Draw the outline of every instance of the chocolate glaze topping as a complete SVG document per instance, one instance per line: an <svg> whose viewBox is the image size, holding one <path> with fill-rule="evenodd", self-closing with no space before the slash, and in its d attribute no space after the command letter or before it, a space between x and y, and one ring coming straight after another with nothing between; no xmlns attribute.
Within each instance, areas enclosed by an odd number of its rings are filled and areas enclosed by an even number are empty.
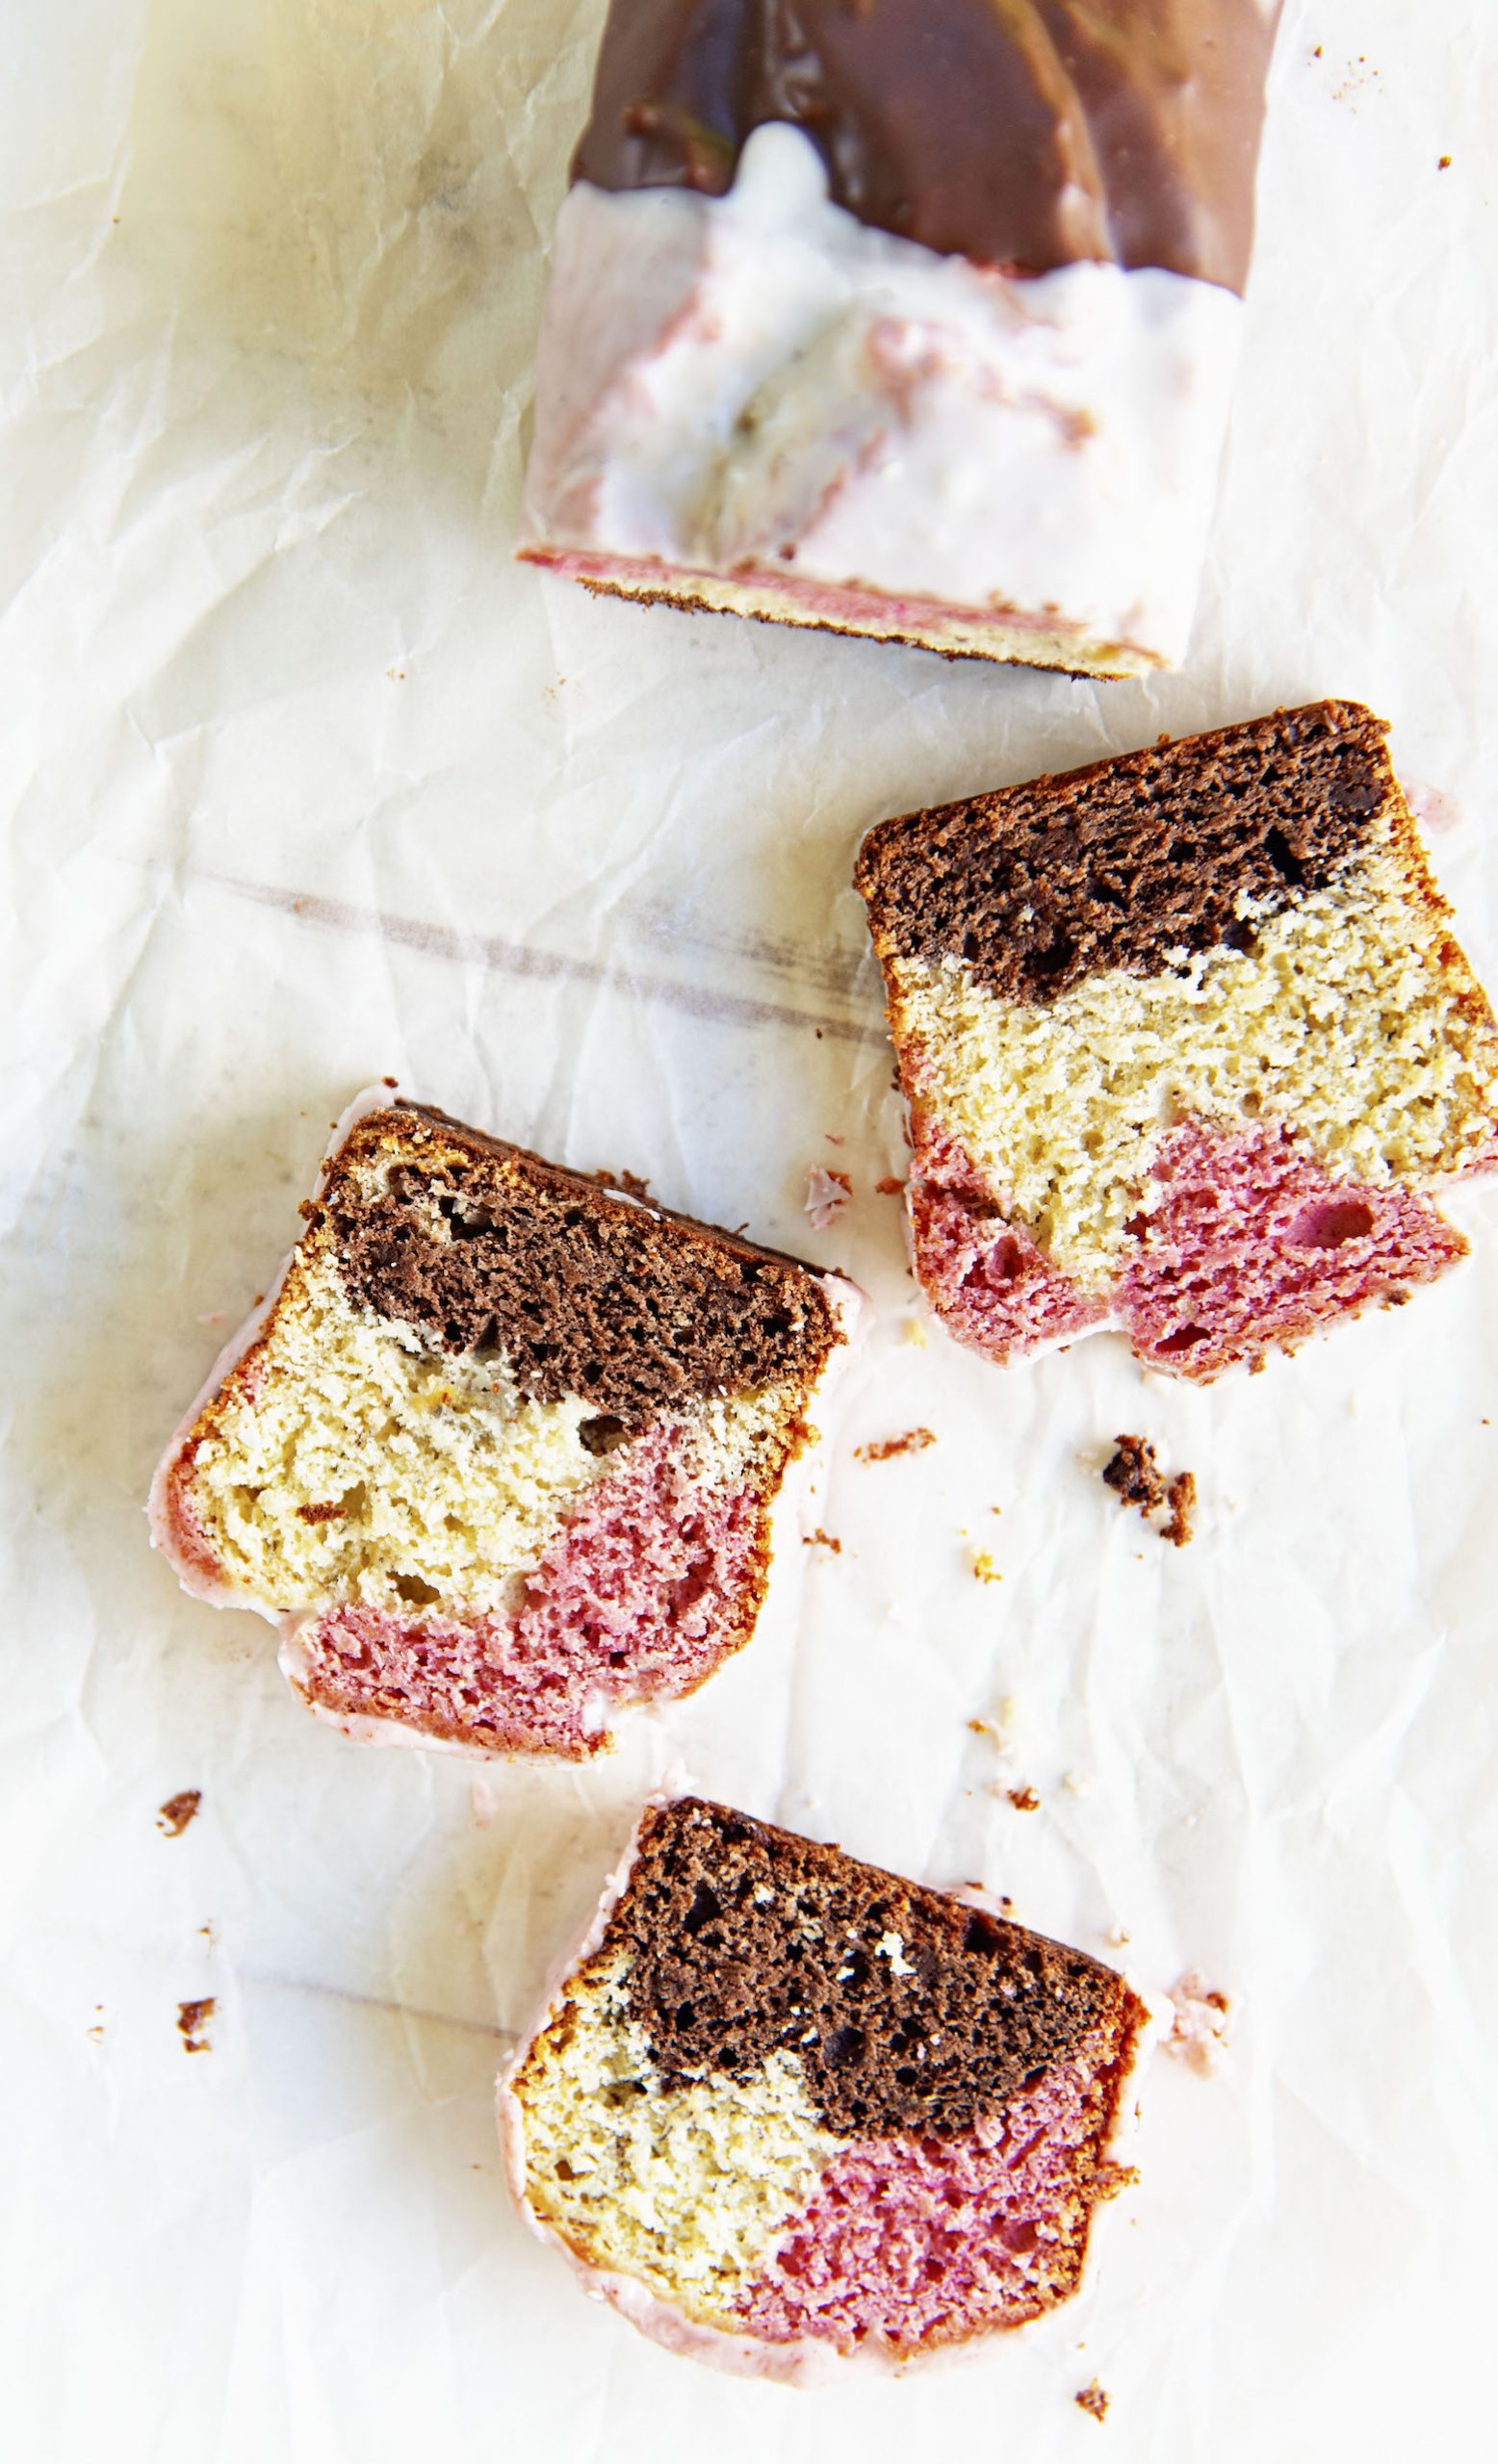
<svg viewBox="0 0 1498 2464"><path fill-rule="evenodd" d="M851 2138L914 2130L952 2135L996 2110L1050 2065L1100 2035L1107 2058L1119 2058L1143 2012L1122 1977L1084 1955L822 1846L715 1805L688 1797L646 1814L632 1872L600 1957L629 1946L628 2000L667 2079L752 2071L778 2048L796 2052L816 2108L830 2129Z"/></svg>
<svg viewBox="0 0 1498 2464"><path fill-rule="evenodd" d="M591 117L575 159L574 173L610 191L665 186L724 193L749 134L767 120L800 126L824 157L833 198L867 224L1011 271L1040 272L1087 258L1177 270L1241 291L1251 254L1254 173L1278 0L613 0L600 58Z"/></svg>
<svg viewBox="0 0 1498 2464"><path fill-rule="evenodd" d="M1181 963L1181 953L1253 948L1253 927L1240 914L1245 898L1273 912L1324 886L1363 847L1370 819L1395 789L1381 721L1356 704L1327 702L1145 751L879 825L865 840L855 870L882 960L961 958L978 981L1006 999L1046 1004L1098 968L1150 974Z"/></svg>
<svg viewBox="0 0 1498 2464"><path fill-rule="evenodd" d="M736 1391L790 1375L812 1380L839 1338L833 1310L815 1270L665 1210L643 1206L529 1152L466 1128L433 1110L400 1103L360 1120L334 1161L325 1189L310 1212L331 1228L343 1279L353 1302L418 1327L454 1354L503 1347L525 1396L543 1402L581 1394L597 1407L582 1434L599 1452L690 1397ZM381 1185L373 1196L362 1185L373 1164Z"/></svg>

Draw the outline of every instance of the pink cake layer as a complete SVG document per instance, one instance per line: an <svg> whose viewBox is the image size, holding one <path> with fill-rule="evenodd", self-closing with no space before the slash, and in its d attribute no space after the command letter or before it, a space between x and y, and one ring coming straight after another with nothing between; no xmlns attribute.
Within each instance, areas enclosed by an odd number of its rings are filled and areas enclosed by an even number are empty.
<svg viewBox="0 0 1498 2464"><path fill-rule="evenodd" d="M1046 2273L1060 2256L1080 2264L1072 2168L1099 2125L1096 2084L1105 2066L1079 2060L1055 2067L993 2123L951 2139L872 2141L850 2145L827 2165L805 2210L791 2222L764 2276L741 2304L746 2327L770 2343L815 2335L848 2350L871 2340L902 2354L961 2341L990 2328L1018 2326L1047 2305ZM1123 2177L1104 2169L1101 2187Z"/></svg>
<svg viewBox="0 0 1498 2464"><path fill-rule="evenodd" d="M1117 1307L1136 1350L1147 1361L1201 1378L1305 1338L1329 1322L1382 1302L1401 1301L1465 1255L1467 1244L1426 1198L1395 1181L1375 1188L1334 1178L1290 1132L1255 1125L1227 1130L1188 1117L1165 1136L1151 1160L1150 1174L1162 1196L1133 1227L1137 1240L1117 1288Z"/></svg>
<svg viewBox="0 0 1498 2464"><path fill-rule="evenodd" d="M1468 1244L1427 1197L1395 1181L1375 1187L1337 1178L1288 1130L1255 1124L1222 1126L1189 1116L1165 1133L1149 1161L1158 1198L1133 1219L1118 1274L1107 1293L1086 1292L1053 1268L1020 1218L1011 1219L958 1142L939 1127L918 1121L909 1195L917 1270L939 1315L957 1338L999 1362L1108 1322L1122 1323L1138 1354L1149 1364L1203 1380L1372 1305L1401 1301L1465 1255Z"/></svg>
<svg viewBox="0 0 1498 2464"><path fill-rule="evenodd" d="M689 1693L737 1645L763 1542L764 1501L751 1484L714 1491L693 1486L684 1470L681 1430L663 1424L648 1433L575 1507L545 1553L516 1614L411 1615L349 1604L293 1626L283 1661L294 1682L314 1707L342 1720L389 1722L496 1753L541 1752L583 1758L607 1745L607 1713L618 1705Z"/></svg>
<svg viewBox="0 0 1498 2464"><path fill-rule="evenodd" d="M1082 1290L1053 1267L1021 1219L1008 1219L960 1144L940 1127L917 1117L908 1194L915 1265L921 1285L953 1335L1001 1364L1017 1354L1088 1331L1107 1319L1107 1301Z"/></svg>

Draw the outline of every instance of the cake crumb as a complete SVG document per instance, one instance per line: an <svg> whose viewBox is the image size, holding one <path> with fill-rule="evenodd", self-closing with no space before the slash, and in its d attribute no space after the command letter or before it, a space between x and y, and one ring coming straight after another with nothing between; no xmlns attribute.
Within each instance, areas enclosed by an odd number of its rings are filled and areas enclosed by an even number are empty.
<svg viewBox="0 0 1498 2464"><path fill-rule="evenodd" d="M1005 1792L1009 1803L1016 1810L1029 1812L1039 1810L1041 1801L1037 1793L1031 1785L1008 1788Z"/></svg>
<svg viewBox="0 0 1498 2464"><path fill-rule="evenodd" d="M177 2027L187 2053L195 2054L212 2049L209 2031L216 2010L216 1997L207 1997L202 1999L179 2002Z"/></svg>
<svg viewBox="0 0 1498 2464"><path fill-rule="evenodd" d="M1164 2049L1204 2077L1215 2075L1227 2055L1229 2001L1222 1992L1209 1989L1200 1971L1188 1970L1172 1987L1169 1997L1175 2014L1170 2033L1164 2041Z"/></svg>
<svg viewBox="0 0 1498 2464"><path fill-rule="evenodd" d="M902 1332L902 1340L905 1344L917 1348L926 1348L928 1340L925 1326L918 1319L911 1318L906 1321Z"/></svg>
<svg viewBox="0 0 1498 2464"><path fill-rule="evenodd" d="M1020 1707L1016 1697L1004 1697L996 1716L972 1718L969 1724L972 1732L990 1737L1000 1757L1012 1756L1016 1750L1020 1727Z"/></svg>
<svg viewBox="0 0 1498 2464"><path fill-rule="evenodd" d="M803 1535L802 1545L823 1547L835 1554L841 1554L842 1545L839 1539L826 1533L821 1527L817 1527L811 1533Z"/></svg>
<svg viewBox="0 0 1498 2464"><path fill-rule="evenodd" d="M848 1173L838 1169L828 1169L818 1165L808 1168L804 1210L814 1230L826 1230L846 1208L851 1199L852 1186Z"/></svg>
<svg viewBox="0 0 1498 2464"><path fill-rule="evenodd" d="M590 1176L603 1188L621 1191L628 1195L643 1201L649 1198L650 1185L648 1178L626 1169L616 1171L600 1170Z"/></svg>
<svg viewBox="0 0 1498 2464"><path fill-rule="evenodd" d="M990 1553L980 1551L973 1553L972 1562L972 1571L976 1579L986 1583L1002 1581L1002 1574L995 1566Z"/></svg>
<svg viewBox="0 0 1498 2464"><path fill-rule="evenodd" d="M381 1083L390 1090L396 1090L400 1084L397 1077L387 1074L382 1077Z"/></svg>
<svg viewBox="0 0 1498 2464"><path fill-rule="evenodd" d="M1166 1501L1170 1510L1169 1518L1161 1527L1161 1537L1177 1548L1187 1544L1193 1538L1194 1517L1197 1501L1197 1485L1194 1474L1187 1470L1167 1483Z"/></svg>
<svg viewBox="0 0 1498 2464"><path fill-rule="evenodd" d="M1453 159L1450 155L1443 155L1438 159L1437 169L1444 170L1452 167Z"/></svg>
<svg viewBox="0 0 1498 2464"><path fill-rule="evenodd" d="M1108 2414L1110 2399L1095 2378L1087 2388L1077 2392L1074 2398L1075 2404L1100 2424Z"/></svg>
<svg viewBox="0 0 1498 2464"><path fill-rule="evenodd" d="M1143 1518L1158 1530L1161 1537L1177 1548L1186 1545L1193 1536L1198 1493L1195 1475L1187 1470L1167 1481L1160 1472L1153 1443L1136 1434L1120 1432L1115 1439L1115 1452L1102 1471L1102 1479L1118 1496L1123 1504L1137 1506Z"/></svg>
<svg viewBox="0 0 1498 2464"><path fill-rule="evenodd" d="M93 2043L100 2043L104 2040L103 2005L95 2005L94 2010L94 2021L85 2032L88 2040Z"/></svg>
<svg viewBox="0 0 1498 2464"><path fill-rule="evenodd" d="M903 1194L905 1184L897 1175L884 1175L875 1184L877 1194L888 1195L898 1195Z"/></svg>
<svg viewBox="0 0 1498 2464"><path fill-rule="evenodd" d="M200 1789L193 1788L177 1792L159 1808L156 1817L158 1828L168 1837L179 1837L198 1812L203 1795Z"/></svg>
<svg viewBox="0 0 1498 2464"><path fill-rule="evenodd" d="M869 1443L855 1449L855 1459L870 1463L883 1461L923 1450L936 1443L935 1434L928 1427L918 1426L892 1438Z"/></svg>

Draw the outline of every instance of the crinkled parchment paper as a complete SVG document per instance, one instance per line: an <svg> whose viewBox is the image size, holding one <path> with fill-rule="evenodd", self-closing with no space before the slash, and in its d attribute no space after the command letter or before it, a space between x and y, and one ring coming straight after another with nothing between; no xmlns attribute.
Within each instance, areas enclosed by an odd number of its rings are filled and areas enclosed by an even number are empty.
<svg viewBox="0 0 1498 2464"><path fill-rule="evenodd" d="M1247 362L1192 661L1160 687L1097 687L593 601L509 562L547 249L598 33L598 0L10 0L0 156L0 796L5 804L6 1681L0 1701L0 2060L6 2079L0 2444L20 2464L379 2464L405 2457L815 2464L942 2455L1216 2459L1482 2455L1492 2316L1495 1571L1498 1567L1498 1206L1464 1199L1475 1260L1418 1303L1200 1396L1141 1376L1112 1338L1004 1376L924 1331L900 1247L900 1126L849 860L876 816L1330 690L1382 707L1407 776L1443 791L1433 850L1478 965L1498 976L1493 812L1497 20L1489 0L1291 5L1278 61ZM278 1680L269 1629L190 1604L147 1548L141 1503L158 1446L285 1245L328 1122L356 1086L389 1071L410 1091L580 1165L633 1168L666 1199L850 1269L878 1302L873 1341L839 1398L810 1518L842 1547L791 1546L761 1638L708 1689L583 1776L355 1750L310 1723ZM942 1884L978 1883L1161 1990L1191 1967L1232 2000L1231 2053L1213 2078L1158 2056L1146 2085L1142 2187L1113 2216L1084 2297L1033 2333L928 2376L810 2397L727 2382L659 2353L578 2293L508 2213L490 2125L492 2073L647 1789L679 1763L704 1787ZM1124 1428L1201 1483L1199 1536L1176 1552L1116 1504L1097 1470ZM800 1212L810 1167L847 1170L853 1205L821 1234ZM935 1444L879 1463L855 1450L920 1424ZM178 2005L213 1999L205 2051L188 2053ZM201 1810L169 1838L155 1809L194 1787ZM1100 2427L1072 2399L1096 2378L1112 2401Z"/></svg>

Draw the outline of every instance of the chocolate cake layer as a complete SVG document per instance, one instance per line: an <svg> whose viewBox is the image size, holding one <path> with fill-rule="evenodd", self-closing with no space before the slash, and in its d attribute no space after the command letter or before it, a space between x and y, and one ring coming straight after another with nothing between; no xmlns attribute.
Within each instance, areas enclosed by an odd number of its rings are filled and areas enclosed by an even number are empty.
<svg viewBox="0 0 1498 2464"><path fill-rule="evenodd" d="M1010 271L1037 273L1087 259L1172 270L1241 291L1252 246L1253 177L1278 9L1263 0L615 0L604 38L591 118L576 158L575 174L607 191L671 186L726 193L748 136L770 120L801 127L823 157L834 200L869 225Z"/></svg>
<svg viewBox="0 0 1498 2464"><path fill-rule="evenodd" d="M378 1195L360 1183L390 1126L389 1115L369 1115L351 1134L320 1206L335 1236L340 1272L353 1302L419 1328L454 1354L502 1348L523 1395L540 1403L581 1394L597 1407L583 1442L600 1451L685 1398L735 1392L789 1375L815 1378L838 1339L835 1316L813 1269L664 1211L644 1207L515 1146L489 1140L422 1107L397 1106L403 1137L430 1123L432 1168L400 1164L385 1171Z"/></svg>
<svg viewBox="0 0 1498 2464"><path fill-rule="evenodd" d="M831 2131L851 2138L909 2131L948 2135L968 2129L1126 2011L1130 1995L1120 1976L1082 1954L813 1842L711 1804L687 1797L646 1816L627 1890L608 1931L611 1950L628 1945L627 1998L667 2082L713 2071L747 2076L778 2050L795 2052L819 2117Z"/></svg>
<svg viewBox="0 0 1498 2464"><path fill-rule="evenodd" d="M1279 911L1326 886L1359 848L1369 821L1395 789L1381 720L1357 705L1328 701L891 821L869 833L859 857L855 881L869 907L880 955L932 962L957 957L984 988L1011 1001L1046 1004L1098 969L1152 975L1188 953L1254 946L1246 905L1260 914Z"/></svg>

